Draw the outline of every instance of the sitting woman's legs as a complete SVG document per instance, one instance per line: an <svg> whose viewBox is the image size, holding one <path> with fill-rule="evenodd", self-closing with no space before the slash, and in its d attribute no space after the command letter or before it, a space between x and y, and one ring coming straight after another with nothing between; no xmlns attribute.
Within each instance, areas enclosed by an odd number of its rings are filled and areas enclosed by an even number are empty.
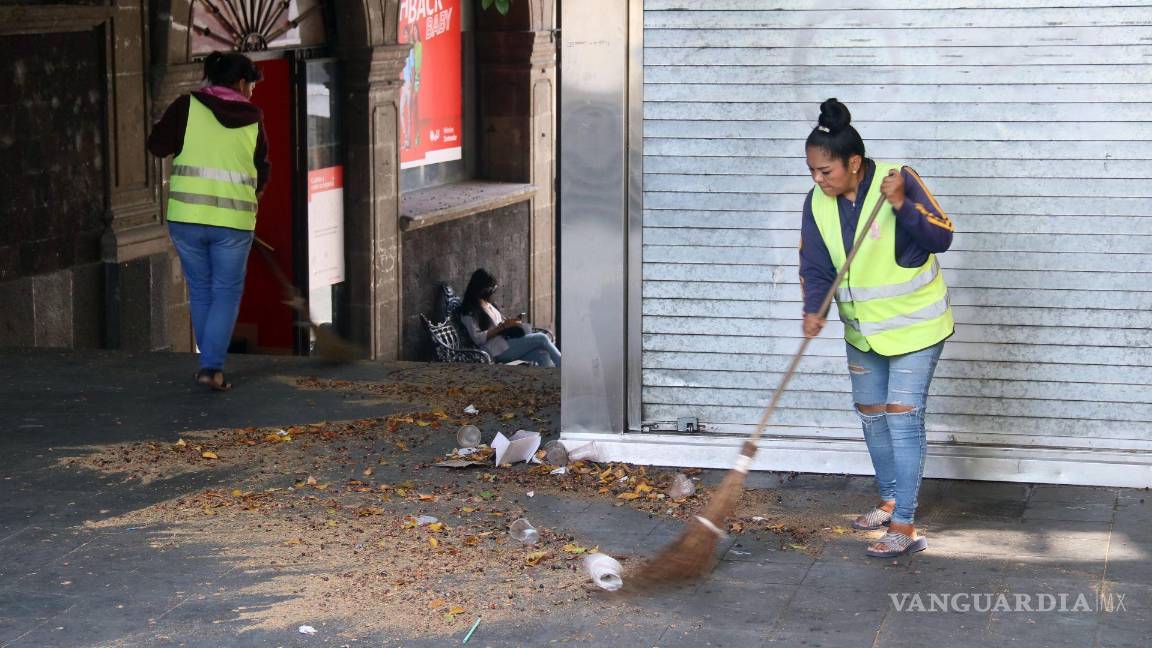
<svg viewBox="0 0 1152 648"><path fill-rule="evenodd" d="M527 361L531 361L539 366L560 366L561 354L544 333L532 333L521 337L508 340L509 348L494 358L495 361L503 363L523 359Z"/></svg>

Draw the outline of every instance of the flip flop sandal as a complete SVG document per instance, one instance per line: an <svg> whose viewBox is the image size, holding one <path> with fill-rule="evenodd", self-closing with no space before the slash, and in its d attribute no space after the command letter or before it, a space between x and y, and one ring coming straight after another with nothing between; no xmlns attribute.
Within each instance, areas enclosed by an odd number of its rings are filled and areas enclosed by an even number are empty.
<svg viewBox="0 0 1152 648"><path fill-rule="evenodd" d="M921 551L927 548L927 539L922 536L914 539L906 534L889 531L879 540L875 543L881 546L881 550L875 550L870 546L865 552L869 557L884 558L891 558Z"/></svg>
<svg viewBox="0 0 1152 648"><path fill-rule="evenodd" d="M858 517L851 522L854 529L863 531L879 529L889 524L892 517L892 513L881 508L877 507Z"/></svg>

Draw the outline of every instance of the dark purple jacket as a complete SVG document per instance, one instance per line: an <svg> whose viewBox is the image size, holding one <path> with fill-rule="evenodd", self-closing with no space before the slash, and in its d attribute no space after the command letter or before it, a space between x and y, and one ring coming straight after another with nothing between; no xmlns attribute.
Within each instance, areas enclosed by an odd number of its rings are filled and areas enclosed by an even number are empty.
<svg viewBox="0 0 1152 648"><path fill-rule="evenodd" d="M905 185L905 200L901 209L896 211L895 262L902 267L914 268L924 265L930 254L947 251L952 242L954 226L915 172L909 167L903 167L902 172ZM800 260L800 275L804 304L804 313L817 313L837 273L814 218L811 207L812 193L811 189L804 202L801 235ZM845 255L851 249L861 211L841 195L837 200ZM875 165L871 159L867 159L865 176L857 191L858 196L866 196L874 175Z"/></svg>
<svg viewBox="0 0 1152 648"><path fill-rule="evenodd" d="M262 120L262 113L259 107L247 102L225 100L205 93L193 92L198 100L212 111L218 121L227 128L241 128L255 123L259 124L259 128L253 161L257 171L257 195L261 194L267 182L270 170L267 141ZM183 95L175 100L166 110L160 120L153 127L147 141L148 150L157 156L162 157L179 155L182 149L187 126L190 100L189 95Z"/></svg>

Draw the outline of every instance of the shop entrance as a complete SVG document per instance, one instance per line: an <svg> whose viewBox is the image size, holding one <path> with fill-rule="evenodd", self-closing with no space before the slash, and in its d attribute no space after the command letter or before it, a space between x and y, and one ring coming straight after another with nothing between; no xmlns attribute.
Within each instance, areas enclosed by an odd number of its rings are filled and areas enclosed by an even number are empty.
<svg viewBox="0 0 1152 648"><path fill-rule="evenodd" d="M289 52L285 57L256 61L264 76L251 101L263 110L272 176L260 200L255 235L275 249L271 254L280 268L308 300L312 322L342 330L344 281L343 188L343 164L339 117L338 63L331 59L308 59L303 53ZM305 317L284 303L285 293L262 255L254 248L249 258L244 296L233 335L231 352L310 355L315 338Z"/></svg>

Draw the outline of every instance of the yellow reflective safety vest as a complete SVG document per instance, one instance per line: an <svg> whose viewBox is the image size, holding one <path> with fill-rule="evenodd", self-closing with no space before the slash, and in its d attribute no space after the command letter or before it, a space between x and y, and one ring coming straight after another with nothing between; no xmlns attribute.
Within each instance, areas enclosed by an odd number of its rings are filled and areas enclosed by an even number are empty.
<svg viewBox="0 0 1152 648"><path fill-rule="evenodd" d="M218 121L212 111L192 95L190 99L188 119L181 153L174 158L170 179L167 217L169 221L203 224L250 231L255 229L257 206L257 172L253 159L259 133L259 123L237 128L227 128Z"/></svg>
<svg viewBox="0 0 1152 648"><path fill-rule="evenodd" d="M860 210L860 216L853 240L858 239L876 202L885 201L870 232L866 235L846 277L836 293L837 310L844 327L846 341L861 351L875 350L880 355L891 356L914 352L931 346L950 336L955 329L946 286L935 255L930 255L924 265L917 268L904 268L897 264L895 252L896 215L880 190L882 179L893 169L901 169L903 165L877 162L872 182ZM811 206L814 218L837 272L843 267L847 254L844 248L837 198L825 195L818 186L813 189Z"/></svg>

